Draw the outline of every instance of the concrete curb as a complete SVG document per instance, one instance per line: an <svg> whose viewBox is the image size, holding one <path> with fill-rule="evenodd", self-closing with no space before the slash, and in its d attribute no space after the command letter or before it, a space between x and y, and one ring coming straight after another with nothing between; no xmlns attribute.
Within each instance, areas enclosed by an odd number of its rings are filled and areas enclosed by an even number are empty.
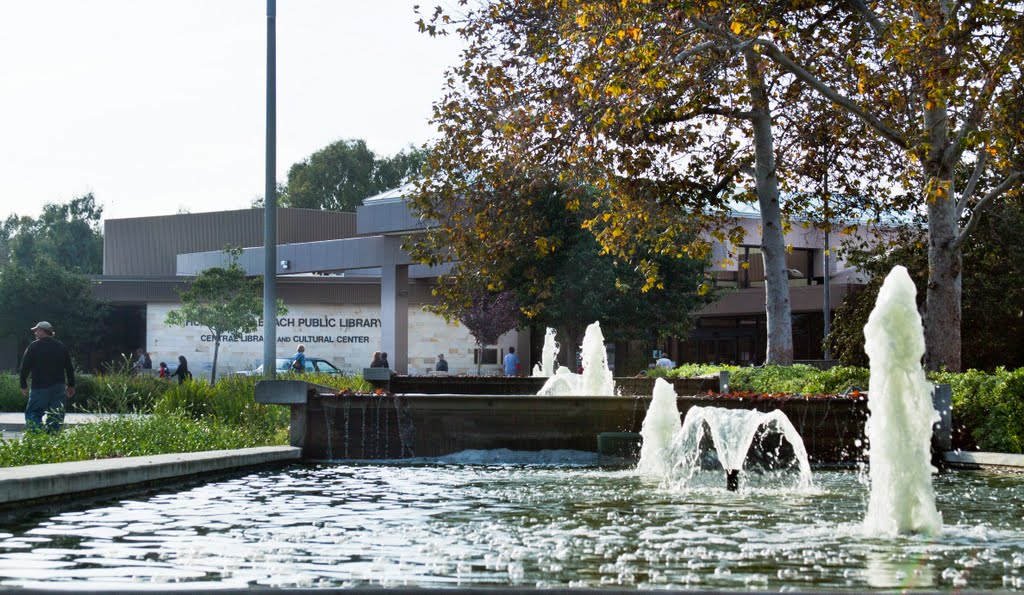
<svg viewBox="0 0 1024 595"><path fill-rule="evenodd" d="M82 461L68 463L33 465L0 469L0 506L52 497L64 497L175 479L191 478L203 474L276 463L300 461L302 452L300 448L282 446L241 449Z"/></svg>
<svg viewBox="0 0 1024 595"><path fill-rule="evenodd" d="M943 460L953 468L966 469L978 469L991 468L1024 472L1024 455L1003 453L983 452L951 451L943 453Z"/></svg>

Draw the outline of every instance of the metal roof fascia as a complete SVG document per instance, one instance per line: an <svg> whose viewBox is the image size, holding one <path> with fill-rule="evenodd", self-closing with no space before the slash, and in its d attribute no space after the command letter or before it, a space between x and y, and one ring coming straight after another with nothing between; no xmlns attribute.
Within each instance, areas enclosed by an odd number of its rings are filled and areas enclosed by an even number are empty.
<svg viewBox="0 0 1024 595"><path fill-rule="evenodd" d="M388 264L403 265L412 264L411 258L401 247L401 238L388 236L371 236L282 245L277 246L278 260L277 275L373 268ZM177 255L177 271L179 275L190 276L211 267L222 266L227 263L223 251L212 251ZM238 261L248 275L263 275L263 247L245 248ZM282 261L289 261L287 270L281 267Z"/></svg>

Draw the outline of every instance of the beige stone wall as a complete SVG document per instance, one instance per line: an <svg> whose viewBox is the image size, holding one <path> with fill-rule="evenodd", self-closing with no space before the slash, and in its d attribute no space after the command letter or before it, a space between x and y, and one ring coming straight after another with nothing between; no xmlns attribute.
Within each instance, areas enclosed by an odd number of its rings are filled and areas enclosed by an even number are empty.
<svg viewBox="0 0 1024 595"><path fill-rule="evenodd" d="M306 344L306 356L326 359L343 370L357 373L370 364L373 352L381 349L380 309L376 306L302 306L289 306L289 313L279 319L277 357L291 357L299 343ZM458 322L448 323L442 318L422 310L421 306L411 306L409 310L409 374L424 374L433 369L437 353L444 353L449 362L450 374L476 374L476 366L473 362L474 340L468 331ZM146 326L147 348L156 367L160 361L176 362L178 355L185 355L194 375L208 377L212 368L214 345L213 337L205 327L191 326L185 327L169 326L164 323L167 312L181 306L173 303L149 303L146 309ZM263 352L263 327L235 341L222 341L218 357L218 375L254 368L261 364ZM520 344L519 333L512 331L499 340L498 349ZM483 366L483 374L497 373L500 366Z"/></svg>

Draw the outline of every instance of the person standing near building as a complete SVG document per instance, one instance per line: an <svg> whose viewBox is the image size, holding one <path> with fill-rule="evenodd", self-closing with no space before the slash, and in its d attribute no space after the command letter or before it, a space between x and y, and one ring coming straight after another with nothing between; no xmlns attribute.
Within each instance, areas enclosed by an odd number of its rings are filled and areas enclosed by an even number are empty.
<svg viewBox="0 0 1024 595"><path fill-rule="evenodd" d="M183 356L179 356L178 359L179 363L175 371L172 375L172 377L177 377L179 384L185 383L184 381L192 378L192 375L188 368L187 359Z"/></svg>
<svg viewBox="0 0 1024 595"><path fill-rule="evenodd" d="M656 367L663 368L671 369L675 367L675 363L669 358L663 352L660 357L656 360L655 365Z"/></svg>
<svg viewBox="0 0 1024 595"><path fill-rule="evenodd" d="M29 397L25 413L26 429L33 430L44 429L43 415L46 415L45 431L50 432L59 432L63 425L67 400L74 397L75 391L75 382L74 369L68 349L59 341L54 338L55 331L49 322L41 321L31 329L35 335L35 339L28 347L23 355L20 372L20 385L22 394ZM31 376L31 390L28 389L28 376Z"/></svg>
<svg viewBox="0 0 1024 595"><path fill-rule="evenodd" d="M443 354L438 354L438 359L435 366L435 371L442 372L448 372L449 370L448 363Z"/></svg>
<svg viewBox="0 0 1024 595"><path fill-rule="evenodd" d="M145 359L145 354L143 348L138 348L132 353L131 366L131 374L140 374L143 370Z"/></svg>
<svg viewBox="0 0 1024 595"><path fill-rule="evenodd" d="M296 352L291 359L291 371L297 373L301 374L305 372L305 363L306 359L305 354L305 348L304 344L299 344Z"/></svg>
<svg viewBox="0 0 1024 595"><path fill-rule="evenodd" d="M504 365L504 372L506 376L517 376L520 368L520 361L515 352L515 347L510 346L508 352L504 357L503 363Z"/></svg>

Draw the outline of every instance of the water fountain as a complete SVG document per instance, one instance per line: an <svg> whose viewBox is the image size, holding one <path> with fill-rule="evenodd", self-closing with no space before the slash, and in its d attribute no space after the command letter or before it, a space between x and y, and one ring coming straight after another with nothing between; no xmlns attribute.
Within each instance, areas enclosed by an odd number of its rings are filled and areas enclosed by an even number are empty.
<svg viewBox="0 0 1024 595"><path fill-rule="evenodd" d="M532 375L535 377L550 377L554 375L557 355L559 351L559 346L555 339L556 337L556 329L548 327L546 330L542 351L541 362L534 366Z"/></svg>
<svg viewBox="0 0 1024 595"><path fill-rule="evenodd" d="M604 338L598 321L588 326L585 332L581 350L582 374L577 374L569 371L568 367L561 367L545 384L537 394L543 396L608 396L616 394L615 383L608 364Z"/></svg>
<svg viewBox="0 0 1024 595"><path fill-rule="evenodd" d="M0 531L0 587L124 590L128 588L255 588L284 587L598 590L754 590L865 591L873 589L1024 590L1024 476L950 473L931 480L927 443L935 416L920 365L922 347L912 285L902 269L889 275L866 331L872 364L870 391L870 495L855 471L817 468L812 491L804 444L789 420L801 428L813 457L823 442L844 431L847 451L859 418L841 416L864 402L793 399L788 413L753 410L768 404L721 400L678 397L670 384L658 378L639 431L644 438L637 471L596 467L592 459L550 460L537 448L537 456L517 463L495 457L497 447L415 460L410 465L356 461L299 465L93 503L82 502L66 512L37 511ZM447 426L417 443L418 457L441 438L476 432L491 439L507 426L522 434L555 434L555 428L588 426L580 444L610 420L622 420L647 397L560 397L472 395L423 396L349 400L336 428L350 430L375 419L392 429L403 424L395 410L415 401L418 427ZM783 489L765 489L745 477L783 459L796 480ZM311 410L339 397L301 394L293 401ZM724 498L719 487L723 470L744 471L731 482L739 491ZM957 513L942 527L934 497ZM389 443L397 457L410 448L397 433ZM716 487L693 483L701 475L713 476Z"/></svg>
<svg viewBox="0 0 1024 595"><path fill-rule="evenodd" d="M921 362L925 349L923 328L916 304L916 289L906 269L898 265L887 275L865 329L865 349L870 359L869 407L870 415L865 427L868 443L869 473L871 489L864 529L870 534L936 533L941 529L942 519L936 508L931 476L935 470L930 463L930 448L933 424L940 419L932 404L933 386L927 381Z"/></svg>
<svg viewBox="0 0 1024 595"><path fill-rule="evenodd" d="M681 425L676 394L670 385L659 378L656 382L653 398L642 426L643 444L637 470L642 474L655 476L680 487L690 486L701 471L724 472L728 491L739 490L740 472L746 467L757 463L760 471L774 473L795 471L794 487L802 491L811 487L811 471L803 440L786 415L780 409L765 413L751 409L729 409L721 407L690 407ZM788 446L787 456L783 456L783 446Z"/></svg>

